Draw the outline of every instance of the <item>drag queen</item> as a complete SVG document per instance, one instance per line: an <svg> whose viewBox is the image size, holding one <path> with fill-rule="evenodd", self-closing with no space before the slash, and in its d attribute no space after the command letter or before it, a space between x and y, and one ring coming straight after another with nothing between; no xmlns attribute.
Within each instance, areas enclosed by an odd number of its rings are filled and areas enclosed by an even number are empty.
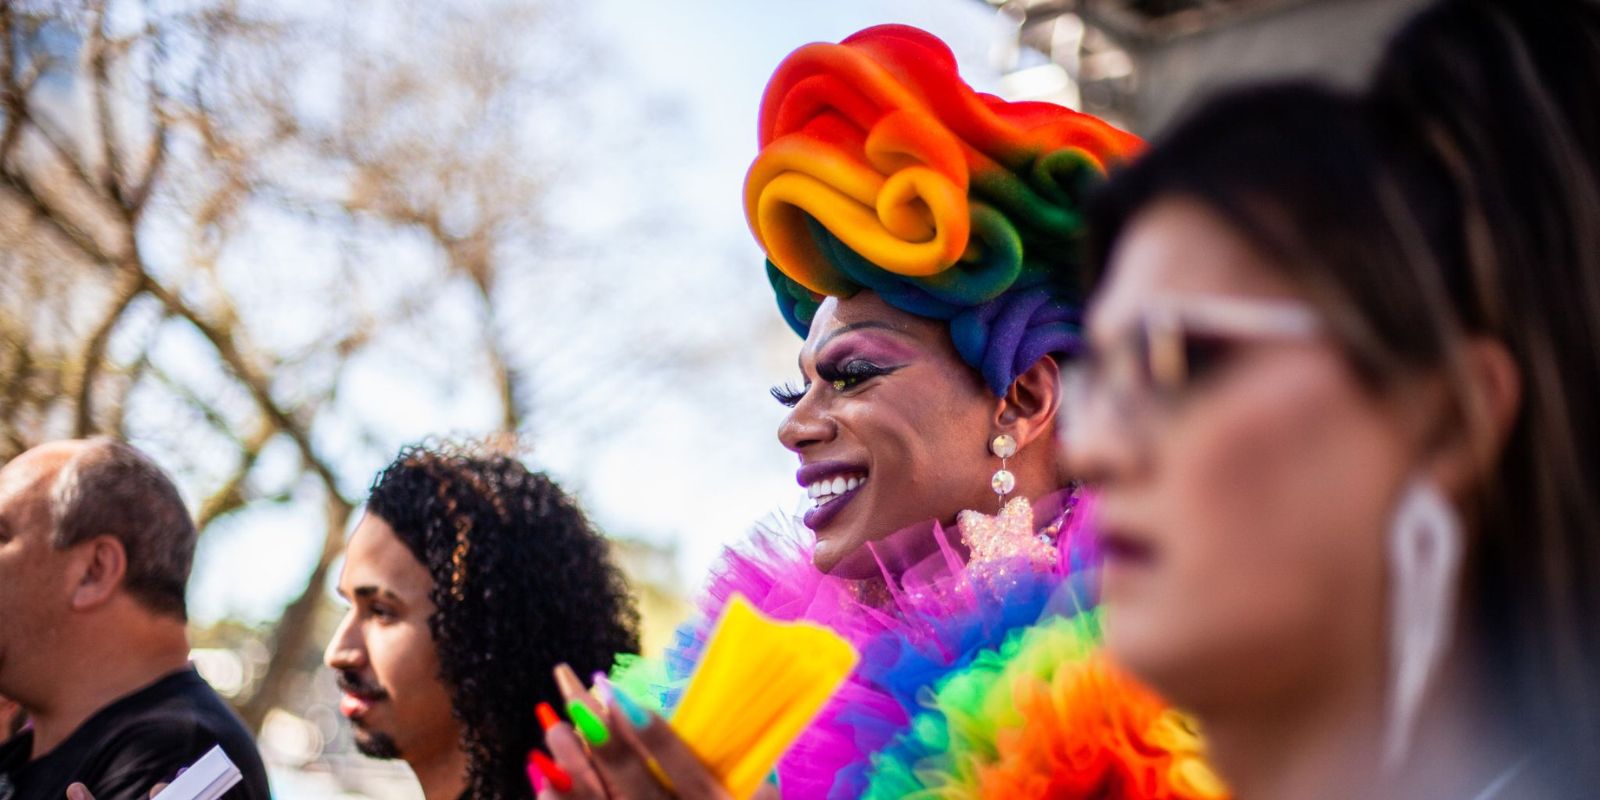
<svg viewBox="0 0 1600 800"><path fill-rule="evenodd" d="M799 459L797 479L814 502L800 522L767 525L724 557L705 594L699 619L685 626L660 671L635 663L614 678L623 691L670 711L725 602L739 592L772 617L823 623L853 643L864 657L848 683L780 761L774 780L783 797L1217 798L1225 794L1200 757L1199 740L1186 720L1098 657L1099 623L1087 573L1095 557L1081 525L1089 500L1066 487L1054 431L1061 392L1057 359L1080 346L1082 200L1111 167L1137 152L1139 141L1093 117L1043 103L1008 103L975 92L958 77L952 54L942 42L917 29L882 25L841 42L803 46L780 64L764 95L759 124L760 153L748 173L744 196L750 228L768 256L767 273L784 319L802 338L799 383L773 388L775 399L792 409L777 436ZM613 790L642 773L600 768Z"/></svg>

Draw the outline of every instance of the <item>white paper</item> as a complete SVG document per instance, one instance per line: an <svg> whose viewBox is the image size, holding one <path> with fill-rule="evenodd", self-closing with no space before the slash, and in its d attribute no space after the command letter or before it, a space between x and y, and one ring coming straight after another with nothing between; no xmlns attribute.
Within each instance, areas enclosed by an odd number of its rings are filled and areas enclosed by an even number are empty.
<svg viewBox="0 0 1600 800"><path fill-rule="evenodd" d="M217 800L227 791L242 781L242 774L218 745L214 747L186 770L156 796L158 800Z"/></svg>

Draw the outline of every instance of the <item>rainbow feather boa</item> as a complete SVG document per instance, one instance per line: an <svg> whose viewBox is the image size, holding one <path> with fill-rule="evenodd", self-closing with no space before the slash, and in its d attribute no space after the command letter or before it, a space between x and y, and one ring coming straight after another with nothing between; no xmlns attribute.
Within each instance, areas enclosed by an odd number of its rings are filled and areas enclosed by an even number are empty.
<svg viewBox="0 0 1600 800"><path fill-rule="evenodd" d="M999 548L974 546L964 514L960 531L975 557L964 564L941 526L932 526L938 546L933 570L917 569L879 585L881 597L863 603L862 584L823 575L810 564L811 533L792 520L777 517L759 526L746 544L726 551L701 598L700 616L680 628L664 662L627 659L613 674L619 686L667 711L674 707L723 605L737 592L774 618L827 624L857 647L863 657L855 673L779 763L776 778L785 798L1169 798L1173 800L1218 800L1227 794L1203 760L1199 739L1186 719L1110 665L1099 653L1100 620L1084 578L1095 557L1083 529L1083 500L1063 493L1039 501L1055 543L1047 548L1019 539Z"/></svg>

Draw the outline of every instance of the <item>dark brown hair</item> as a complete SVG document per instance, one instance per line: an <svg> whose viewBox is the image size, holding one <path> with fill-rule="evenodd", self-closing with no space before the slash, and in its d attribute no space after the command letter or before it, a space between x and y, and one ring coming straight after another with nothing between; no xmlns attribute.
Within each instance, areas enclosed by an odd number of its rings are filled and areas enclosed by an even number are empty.
<svg viewBox="0 0 1600 800"><path fill-rule="evenodd" d="M1357 372L1378 391L1428 371L1458 380L1469 337L1490 337L1507 347L1520 369L1524 398L1499 461L1469 510L1481 533L1465 579L1464 612L1498 693L1495 699L1512 735L1537 744L1548 779L1580 789L1600 784L1600 500L1600 163L1600 9L1582 0L1445 0L1417 17L1396 36L1364 96L1346 96L1305 84L1249 89L1209 102L1154 145L1145 158L1114 178L1091 212L1099 264L1125 225L1152 201L1176 195L1198 199L1226 219L1322 306ZM1461 425L1478 419L1457 392Z"/></svg>
<svg viewBox="0 0 1600 800"><path fill-rule="evenodd" d="M622 574L613 561L608 541L595 529L576 502L545 474L531 470L504 448L472 444L432 443L407 447L374 481L366 510L387 522L433 579L430 596L437 609L429 620L441 667L441 678L451 692L454 716L463 724L462 748L468 756L468 795L476 800L523 800L533 796L525 771L527 753L544 742L534 709L541 702L564 706L551 669L565 661L582 676L610 668L617 654L638 652L638 614Z"/></svg>
<svg viewBox="0 0 1600 800"><path fill-rule="evenodd" d="M1591 793L1600 782L1600 122L1600 6L1581 0L1518 1L1450 0L1418 16L1391 44L1370 88L1374 116L1395 127L1395 140L1418 143L1413 160L1442 177L1443 191L1414 193L1410 206L1419 209L1448 200L1457 260L1446 264L1459 278L1453 308L1466 325L1505 343L1521 368L1525 400L1495 476L1494 502L1485 504L1483 547L1467 610L1486 643L1494 674L1510 692L1507 701L1521 725L1573 786Z"/></svg>

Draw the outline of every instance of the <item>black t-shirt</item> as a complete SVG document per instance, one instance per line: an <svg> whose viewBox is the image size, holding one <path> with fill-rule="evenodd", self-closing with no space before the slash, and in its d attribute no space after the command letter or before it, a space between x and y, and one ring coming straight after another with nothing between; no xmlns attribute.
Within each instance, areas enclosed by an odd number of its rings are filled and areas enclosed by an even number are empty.
<svg viewBox="0 0 1600 800"><path fill-rule="evenodd" d="M0 745L0 800L64 800L67 787L74 782L83 782L97 800L145 800L155 783L170 782L179 770L192 764L219 743L230 760L240 769L244 780L223 796L228 800L270 800L265 770L250 733L239 719L191 667L174 673L99 710L43 757L29 761L34 737L27 730Z"/></svg>

